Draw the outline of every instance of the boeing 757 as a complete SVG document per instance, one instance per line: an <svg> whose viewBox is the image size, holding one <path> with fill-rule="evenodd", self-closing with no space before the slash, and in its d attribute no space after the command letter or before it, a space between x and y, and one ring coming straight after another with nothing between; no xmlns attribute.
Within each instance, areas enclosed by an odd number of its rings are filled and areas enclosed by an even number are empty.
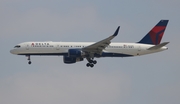
<svg viewBox="0 0 180 104"><path fill-rule="evenodd" d="M128 57L144 55L162 51L169 49L168 48L164 46L166 45L170 42L166 42L160 43L164 33L169 20L160 20L158 24L151 29L139 42L133 43L117 43L111 42L112 39L117 36L120 28L120 26L118 26L118 27L114 33L114 34L100 41L96 42L50 42L52 41L46 42L24 42L17 45L11 50L9 51L13 54L19 55L23 55L27 56L28 62L28 64L32 64L30 56L35 55L48 55L63 56L63 60L65 64L70 64L82 61L85 59L89 62L85 65L88 67L94 67L94 65L97 64L97 61L93 59L95 58L108 57Z"/></svg>

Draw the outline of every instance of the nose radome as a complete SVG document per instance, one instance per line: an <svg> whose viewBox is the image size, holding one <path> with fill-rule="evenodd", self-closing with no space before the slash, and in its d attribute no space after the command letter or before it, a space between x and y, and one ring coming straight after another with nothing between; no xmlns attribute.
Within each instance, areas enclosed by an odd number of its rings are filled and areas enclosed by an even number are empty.
<svg viewBox="0 0 180 104"><path fill-rule="evenodd" d="M13 50L10 50L10 53L13 54Z"/></svg>
<svg viewBox="0 0 180 104"><path fill-rule="evenodd" d="M13 48L12 50L10 50L11 55L12 54L15 54L15 52Z"/></svg>

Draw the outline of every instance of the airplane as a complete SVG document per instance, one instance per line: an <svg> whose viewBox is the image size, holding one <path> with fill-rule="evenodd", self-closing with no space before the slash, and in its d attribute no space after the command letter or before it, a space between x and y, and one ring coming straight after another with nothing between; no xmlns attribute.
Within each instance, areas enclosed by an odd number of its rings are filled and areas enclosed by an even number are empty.
<svg viewBox="0 0 180 104"><path fill-rule="evenodd" d="M92 67L91 68L98 62L93 58L110 57L128 57L144 55L158 52L163 51L168 49L168 48L164 46L166 45L170 42L166 42L160 43L164 33L169 20L160 20L139 42L133 43L123 43L111 42L112 39L117 36L120 28L120 26L118 26L118 27L114 33L114 34L100 41L96 42L54 42L50 41L44 42L24 42L17 45L11 50L10 49L10 53L18 55L23 55L27 56L28 64L32 64L30 56L35 55L43 55L50 56L48 55L55 56L63 56L63 62L66 64L71 64L82 61L85 59L89 62L85 65L88 67Z"/></svg>

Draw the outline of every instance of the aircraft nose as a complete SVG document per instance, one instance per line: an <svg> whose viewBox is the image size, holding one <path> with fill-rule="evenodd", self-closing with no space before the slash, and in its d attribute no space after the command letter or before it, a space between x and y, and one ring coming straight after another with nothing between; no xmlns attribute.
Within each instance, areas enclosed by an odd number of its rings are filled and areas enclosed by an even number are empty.
<svg viewBox="0 0 180 104"><path fill-rule="evenodd" d="M11 54L16 54L15 50L13 49L11 50L10 51Z"/></svg>

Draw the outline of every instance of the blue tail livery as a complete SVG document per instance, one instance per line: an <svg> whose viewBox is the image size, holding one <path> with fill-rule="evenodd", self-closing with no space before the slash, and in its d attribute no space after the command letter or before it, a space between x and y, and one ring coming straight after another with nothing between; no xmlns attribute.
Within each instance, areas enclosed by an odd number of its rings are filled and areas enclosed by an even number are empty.
<svg viewBox="0 0 180 104"><path fill-rule="evenodd" d="M160 20L158 24L151 29L149 33L146 33L148 34L137 43L150 44L156 45L160 44L162 38L164 33L169 20Z"/></svg>

